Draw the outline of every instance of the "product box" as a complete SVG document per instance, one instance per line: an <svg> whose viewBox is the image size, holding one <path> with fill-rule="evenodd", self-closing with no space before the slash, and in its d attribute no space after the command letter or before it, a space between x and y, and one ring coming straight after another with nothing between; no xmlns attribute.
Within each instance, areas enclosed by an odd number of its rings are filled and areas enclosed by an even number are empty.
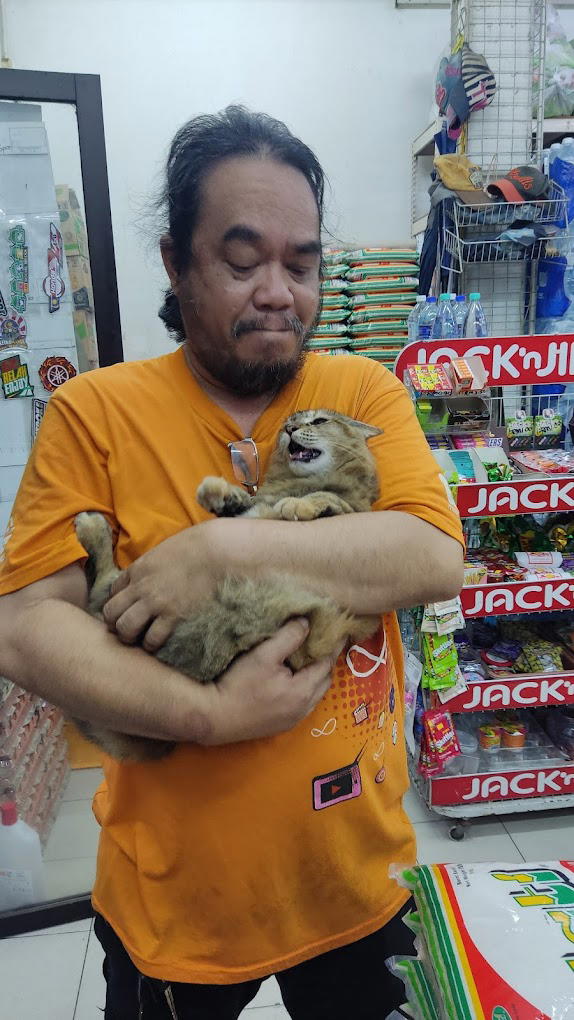
<svg viewBox="0 0 574 1020"><path fill-rule="evenodd" d="M73 320L79 370L83 372L97 368L99 364L93 312L85 310L73 310Z"/></svg>
<svg viewBox="0 0 574 1020"><path fill-rule="evenodd" d="M56 189L56 195L60 216L61 231L64 244L64 249L66 256L81 256L88 258L89 254L87 233L79 203L74 190L66 185L58 185Z"/></svg>
<svg viewBox="0 0 574 1020"><path fill-rule="evenodd" d="M74 308L78 310L93 310L93 294L90 268L88 259L85 256L77 255L75 256L66 256L67 266L71 285Z"/></svg>

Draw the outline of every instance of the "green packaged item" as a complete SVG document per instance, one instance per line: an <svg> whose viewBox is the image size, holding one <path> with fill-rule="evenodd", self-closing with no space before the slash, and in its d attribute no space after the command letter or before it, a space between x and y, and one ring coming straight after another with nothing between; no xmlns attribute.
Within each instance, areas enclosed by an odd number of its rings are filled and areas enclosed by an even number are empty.
<svg viewBox="0 0 574 1020"><path fill-rule="evenodd" d="M362 335L393 333L396 335L402 335L407 336L407 332L404 328L404 322L395 320L386 320L382 321L376 321L357 323L348 322L348 333Z"/></svg>
<svg viewBox="0 0 574 1020"><path fill-rule="evenodd" d="M347 283L345 279L334 277L336 278L331 278L323 279L321 286L324 292L335 291L344 291L347 286Z"/></svg>
<svg viewBox="0 0 574 1020"><path fill-rule="evenodd" d="M346 322L327 322L325 323L320 323L315 327L314 334L316 336L339 335L348 333L347 332Z"/></svg>
<svg viewBox="0 0 574 1020"><path fill-rule="evenodd" d="M534 432L534 421L532 415L527 415L525 411L519 411L514 417L510 417L506 423L506 432L510 449L523 449L532 447Z"/></svg>
<svg viewBox="0 0 574 1020"><path fill-rule="evenodd" d="M349 265L342 263L325 264L323 270L323 277L327 279L340 277L344 277L349 269Z"/></svg>
<svg viewBox="0 0 574 1020"><path fill-rule="evenodd" d="M538 859L528 863L502 862L419 865L396 874L399 883L412 891L421 923L421 935L415 939L415 949L420 959L441 1020L571 1020L574 1016L574 953L574 862L565 860L542 861ZM408 988L421 999L421 990L415 980ZM404 970L411 982L414 969Z"/></svg>
<svg viewBox="0 0 574 1020"><path fill-rule="evenodd" d="M540 415L535 416L533 425L534 437L534 444L537 449L555 447L560 445L561 437L564 424L563 418L551 408L545 408Z"/></svg>
<svg viewBox="0 0 574 1020"><path fill-rule="evenodd" d="M311 350L330 348L349 348L349 352L350 354L349 342L346 336L341 337L333 336L318 336L315 334L306 342L306 347Z"/></svg>
<svg viewBox="0 0 574 1020"><path fill-rule="evenodd" d="M382 264L375 263L359 268L353 268L348 270L346 277L349 281L366 280L374 278L392 278L403 279L418 284L418 270L416 266L411 267L406 264Z"/></svg>
<svg viewBox="0 0 574 1020"><path fill-rule="evenodd" d="M323 252L323 261L325 265L344 264L348 264L348 251L339 248L337 249L325 249Z"/></svg>
<svg viewBox="0 0 574 1020"><path fill-rule="evenodd" d="M415 249L387 248L365 248L353 250L347 253L345 261L352 265L363 264L361 263L372 261L384 262L389 261L409 261L418 266L418 255Z"/></svg>
<svg viewBox="0 0 574 1020"><path fill-rule="evenodd" d="M389 278L376 277L364 280L345 281L345 289L348 294L352 294L362 292L366 292L384 294L392 294L392 300L395 301L395 294L412 294L417 290L418 282L413 277L395 277Z"/></svg>
<svg viewBox="0 0 574 1020"><path fill-rule="evenodd" d="M402 328L412 310L413 305L373 305L375 306L359 310L351 311L349 319L349 323L356 324L373 321L382 321L391 320L396 322L400 322Z"/></svg>
<svg viewBox="0 0 574 1020"><path fill-rule="evenodd" d="M349 298L342 292L327 292L322 294L321 300L323 308L349 308Z"/></svg>
<svg viewBox="0 0 574 1020"><path fill-rule="evenodd" d="M439 635L435 633L423 632L421 637L423 656L423 666L422 683L424 687L430 690L438 690L445 689L455 686L457 682L458 657L452 634Z"/></svg>
<svg viewBox="0 0 574 1020"><path fill-rule="evenodd" d="M501 482L513 479L513 471L509 464L495 461L491 462L487 462L483 460L483 466L486 471L488 480L490 482Z"/></svg>
<svg viewBox="0 0 574 1020"><path fill-rule="evenodd" d="M440 1020L440 1014L438 1008L436 994L428 969L420 957L409 957L393 956L385 962L393 974L402 980L404 985L407 999L407 1005L412 1012L414 1020ZM406 918L402 919L406 924Z"/></svg>
<svg viewBox="0 0 574 1020"><path fill-rule="evenodd" d="M398 305L410 305L406 313L409 314L415 302L415 298L413 293L401 294L389 294L385 295L368 293L364 291L357 293L353 292L348 295L349 306L354 310L366 309L373 306L386 307L390 307Z"/></svg>
<svg viewBox="0 0 574 1020"><path fill-rule="evenodd" d="M320 324L344 321L348 318L348 310L344 308L340 309L323 307L320 318Z"/></svg>

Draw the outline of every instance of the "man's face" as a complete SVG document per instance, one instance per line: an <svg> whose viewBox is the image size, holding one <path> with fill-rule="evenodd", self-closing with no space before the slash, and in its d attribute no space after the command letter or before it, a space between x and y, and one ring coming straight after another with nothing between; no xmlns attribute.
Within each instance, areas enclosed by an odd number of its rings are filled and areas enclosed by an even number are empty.
<svg viewBox="0 0 574 1020"><path fill-rule="evenodd" d="M277 391L298 372L305 338L315 322L319 305L320 229L317 206L311 188L300 171L267 158L231 158L218 164L204 180L199 217L192 239L192 258L189 267L177 277L170 266L169 247L162 249L173 288L179 300L189 348L193 357L214 379L240 395L255 395Z"/></svg>

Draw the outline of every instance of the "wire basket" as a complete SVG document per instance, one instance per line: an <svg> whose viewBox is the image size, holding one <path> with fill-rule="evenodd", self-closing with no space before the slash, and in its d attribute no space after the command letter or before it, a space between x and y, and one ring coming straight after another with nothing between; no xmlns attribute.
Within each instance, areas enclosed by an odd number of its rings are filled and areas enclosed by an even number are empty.
<svg viewBox="0 0 574 1020"><path fill-rule="evenodd" d="M479 240L467 241L446 227L444 233L444 248L452 257L452 263L447 268L459 274L463 271L463 266L475 263L499 263L537 261L544 257L548 248L554 242L555 238L539 239L527 246L520 246L512 240Z"/></svg>
<svg viewBox="0 0 574 1020"><path fill-rule="evenodd" d="M463 228L474 228L482 230L508 226L517 222L543 224L554 224L566 230L568 224L567 213L567 200L563 189L552 180L548 198L539 201L516 203L505 202L473 205L454 202L453 217L459 230Z"/></svg>
<svg viewBox="0 0 574 1020"><path fill-rule="evenodd" d="M561 239L567 235L568 224L567 207L568 203L562 188L551 181L550 197L541 201L518 203L503 203L472 205L453 202L445 212L443 231L443 268L461 274L465 265L480 263L537 262L553 249L558 250ZM528 244L523 244L518 239L501 237L506 231L532 227L538 229L557 227L557 232L536 238Z"/></svg>

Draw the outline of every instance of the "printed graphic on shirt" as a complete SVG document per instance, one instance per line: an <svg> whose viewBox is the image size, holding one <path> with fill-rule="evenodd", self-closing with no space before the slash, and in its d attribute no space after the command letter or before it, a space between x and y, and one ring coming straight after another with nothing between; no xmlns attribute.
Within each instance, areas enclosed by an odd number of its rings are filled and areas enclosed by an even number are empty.
<svg viewBox="0 0 574 1020"><path fill-rule="evenodd" d="M337 725L337 719L334 717L330 717L322 728L313 727L311 730L311 736L317 738L317 737L328 736L335 732Z"/></svg>
<svg viewBox="0 0 574 1020"><path fill-rule="evenodd" d="M392 755L397 741L399 725L396 717L397 701L397 679L393 662L390 658L386 631L382 626L377 633L361 644L353 644L335 669L332 688L323 703L326 721L316 721L310 732L312 737L327 737L336 733L354 745L349 758L357 751L357 737L362 737L362 745L357 755L350 763L312 778L313 808L319 810L359 797L368 781L381 785L385 779L388 766L386 760L388 753Z"/></svg>
<svg viewBox="0 0 574 1020"><path fill-rule="evenodd" d="M313 778L313 806L316 811L360 796L362 789L361 777L359 765L360 760L364 753L366 745L364 745L359 752L353 762L337 769L332 772Z"/></svg>

